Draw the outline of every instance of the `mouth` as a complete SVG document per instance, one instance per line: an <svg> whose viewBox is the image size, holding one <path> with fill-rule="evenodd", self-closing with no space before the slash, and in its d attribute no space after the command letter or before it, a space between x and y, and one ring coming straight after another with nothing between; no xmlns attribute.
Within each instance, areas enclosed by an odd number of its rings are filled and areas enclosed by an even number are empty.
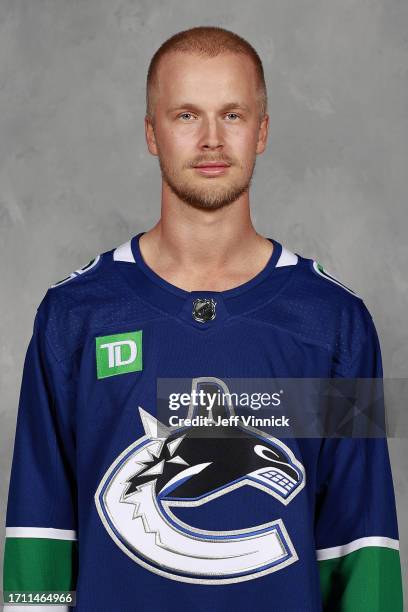
<svg viewBox="0 0 408 612"><path fill-rule="evenodd" d="M266 470L262 468L254 473L257 477L265 480L278 492L285 498L294 490L299 483L299 477L294 478L278 468L270 468Z"/></svg>
<svg viewBox="0 0 408 612"><path fill-rule="evenodd" d="M230 166L228 164L221 162L214 162L212 163L208 162L204 162L204 163L194 166L194 169L198 172L203 175L210 176L217 176L226 173Z"/></svg>

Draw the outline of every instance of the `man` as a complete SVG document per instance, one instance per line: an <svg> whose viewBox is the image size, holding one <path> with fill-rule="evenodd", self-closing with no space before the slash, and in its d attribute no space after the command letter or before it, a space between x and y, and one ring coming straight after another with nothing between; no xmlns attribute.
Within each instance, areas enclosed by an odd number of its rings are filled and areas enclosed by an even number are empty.
<svg viewBox="0 0 408 612"><path fill-rule="evenodd" d="M234 403L205 405L217 393L230 393L228 379L321 378L382 378L380 347L373 321L362 300L318 264L255 232L250 216L249 189L257 155L265 150L268 130L267 99L261 61L252 47L238 35L220 28L200 27L178 33L163 44L151 61L147 85L146 141L150 152L159 159L162 176L161 219L152 229L101 255L49 289L38 309L24 368L8 503L4 591L76 591L76 609L81 611L142 610L292 610L298 612L329 610L396 612L402 610L401 579L394 494L386 440L379 438L280 438L249 425L234 427ZM159 413L159 381L170 379L171 391L187 380L191 391L185 423L172 426ZM222 435L194 435L192 421L209 414L211 427L223 417Z"/></svg>

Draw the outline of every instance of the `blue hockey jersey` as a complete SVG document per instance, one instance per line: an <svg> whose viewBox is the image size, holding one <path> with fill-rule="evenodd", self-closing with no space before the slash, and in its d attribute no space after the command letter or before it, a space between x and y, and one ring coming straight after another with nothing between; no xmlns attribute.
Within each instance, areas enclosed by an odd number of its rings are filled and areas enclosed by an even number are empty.
<svg viewBox="0 0 408 612"><path fill-rule="evenodd" d="M157 379L189 380L192 391L210 384L226 389L228 379L319 378L382 378L380 346L372 318L361 298L324 270L321 264L292 252L273 239L273 253L265 268L251 280L226 292L185 291L167 282L147 266L139 250L139 233L125 244L101 254L84 267L48 289L37 311L23 371L7 510L3 584L5 592L76 591L76 610L83 612L211 610L243 612L268 609L278 612L348 611L398 612L402 610L401 572L394 493L386 438L280 438L250 426L230 435L228 426L221 437L193 436L192 425L170 427L158 416ZM32 610L68 610L68 606L36 605ZM4 610L32 609L6 605Z"/></svg>

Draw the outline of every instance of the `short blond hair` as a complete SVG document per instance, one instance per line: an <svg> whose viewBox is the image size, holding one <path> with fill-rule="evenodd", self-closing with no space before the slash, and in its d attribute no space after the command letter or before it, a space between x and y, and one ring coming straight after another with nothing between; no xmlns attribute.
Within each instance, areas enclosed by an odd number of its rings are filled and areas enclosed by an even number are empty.
<svg viewBox="0 0 408 612"><path fill-rule="evenodd" d="M258 87L259 114L262 119L267 111L267 92L262 62L258 54L251 44L234 32L215 26L199 26L176 33L164 42L153 55L148 69L146 87L146 113L153 122L154 117L153 102L153 93L157 85L158 64L163 56L170 53L191 53L206 57L214 57L226 53L244 54L251 59L255 67Z"/></svg>

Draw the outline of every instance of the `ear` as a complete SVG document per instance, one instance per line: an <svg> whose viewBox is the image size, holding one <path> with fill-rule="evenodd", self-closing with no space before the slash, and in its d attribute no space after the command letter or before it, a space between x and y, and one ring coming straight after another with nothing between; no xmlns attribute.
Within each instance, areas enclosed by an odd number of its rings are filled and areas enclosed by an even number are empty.
<svg viewBox="0 0 408 612"><path fill-rule="evenodd" d="M256 151L257 154L261 154L265 151L267 142L269 122L269 116L266 112L260 123L259 127L257 144Z"/></svg>
<svg viewBox="0 0 408 612"><path fill-rule="evenodd" d="M155 138L154 127L152 120L150 116L146 114L145 117L145 136L148 149L151 154L156 156L158 155L158 151Z"/></svg>

